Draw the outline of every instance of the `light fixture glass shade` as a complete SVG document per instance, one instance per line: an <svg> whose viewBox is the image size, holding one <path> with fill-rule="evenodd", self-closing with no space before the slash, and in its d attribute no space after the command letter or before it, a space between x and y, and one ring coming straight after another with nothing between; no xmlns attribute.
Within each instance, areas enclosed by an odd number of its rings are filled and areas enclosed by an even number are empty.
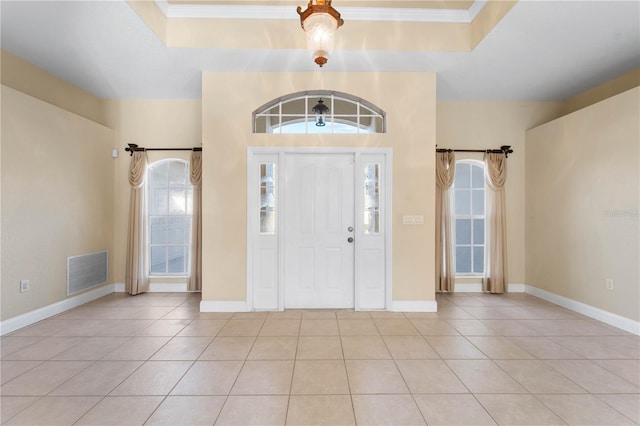
<svg viewBox="0 0 640 426"><path fill-rule="evenodd" d="M326 63L329 55L333 50L335 38L335 32L344 22L340 17L340 13L331 6L332 0L310 0L307 9L303 11L301 7L298 7L297 11L300 16L301 26L305 30L307 39L307 45L313 56L316 63L321 67Z"/></svg>
<svg viewBox="0 0 640 426"><path fill-rule="evenodd" d="M324 58L323 64L318 64L322 67L333 50L335 39L335 32L338 28L336 20L328 14L322 13L314 13L305 20L304 27L306 32L308 49L312 52L314 60L318 58Z"/></svg>

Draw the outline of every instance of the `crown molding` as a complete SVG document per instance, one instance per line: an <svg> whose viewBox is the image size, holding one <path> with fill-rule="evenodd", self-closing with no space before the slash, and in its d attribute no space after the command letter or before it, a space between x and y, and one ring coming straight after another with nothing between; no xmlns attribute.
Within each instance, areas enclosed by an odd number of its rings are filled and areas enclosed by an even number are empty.
<svg viewBox="0 0 640 426"><path fill-rule="evenodd" d="M476 0L468 10L444 9L361 7L340 7L340 13L346 21L383 21L406 22L455 23L471 23L489 0ZM223 5L201 4L172 4L165 0L155 0L156 4L167 18L194 18L217 19L264 19L297 20L300 18L290 6L274 5Z"/></svg>

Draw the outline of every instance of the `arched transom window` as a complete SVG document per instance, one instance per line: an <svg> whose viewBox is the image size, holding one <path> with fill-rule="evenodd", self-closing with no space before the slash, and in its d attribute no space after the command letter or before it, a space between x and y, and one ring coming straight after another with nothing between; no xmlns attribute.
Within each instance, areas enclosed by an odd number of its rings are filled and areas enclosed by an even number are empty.
<svg viewBox="0 0 640 426"><path fill-rule="evenodd" d="M338 134L355 134L382 133L386 132L385 113L381 109L366 101L348 94L331 91L297 92L274 100L259 108L253 113L254 125L254 133L310 134L315 133Z"/></svg>

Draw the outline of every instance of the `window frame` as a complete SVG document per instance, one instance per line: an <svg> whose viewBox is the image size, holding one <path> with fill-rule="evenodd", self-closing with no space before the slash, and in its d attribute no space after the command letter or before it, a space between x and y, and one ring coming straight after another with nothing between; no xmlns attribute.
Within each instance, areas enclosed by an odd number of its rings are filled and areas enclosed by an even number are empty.
<svg viewBox="0 0 640 426"><path fill-rule="evenodd" d="M483 277L485 272L486 248L486 206L487 186L484 178L485 170L485 165L482 161L471 159L461 159L456 161L456 172L460 164L468 164L470 167L469 172L470 186L467 188L457 188L458 191L465 190L469 192L469 214L457 214L456 209L456 195L455 176L451 189L452 193L451 202L451 218L454 266L454 273L456 277L469 278ZM483 212L481 215L477 214L473 214L473 198L472 194L474 190L479 190L480 188L473 188L473 166L481 167L483 179ZM469 247L471 250L471 272L458 272L457 253L457 248L460 247ZM471 225L470 230L471 243L465 244L457 244L457 219L465 219L470 220ZM473 270L474 262L474 247L483 247L483 255L482 272L476 272ZM482 244L474 243L474 220L483 219L483 240Z"/></svg>
<svg viewBox="0 0 640 426"><path fill-rule="evenodd" d="M167 158L153 162L147 166L145 184L147 188L145 200L146 232L146 246L145 255L147 259L147 273L150 278L175 277L186 277L190 276L191 245L191 235L193 211L193 187L190 181L190 165L189 161L178 158ZM186 193L185 208L187 213L183 214L152 214L151 209L152 183L151 178L153 169L166 163L169 168L171 163L179 163L185 166L185 184L181 185L171 186L167 178L167 184L165 188L169 197L173 188L182 188ZM152 219L157 218L172 218L174 217L189 218L189 224L187 242L180 244L174 244L169 242L167 237L167 242L162 244L151 244ZM183 272L169 272L169 247L183 247L185 250L185 263ZM152 247L166 247L165 264L165 272L152 272Z"/></svg>
<svg viewBox="0 0 640 426"><path fill-rule="evenodd" d="M293 93L273 100L256 109L252 114L254 134L288 134L281 131L282 127L292 124L302 122L306 124L304 133L295 134L313 134L308 130L315 122L315 116L310 107L310 101L314 102L319 98L329 101L329 111L326 118L326 125L331 131L322 132L322 134L361 134L386 133L386 113L378 107L360 98L341 92L320 90ZM337 101L355 105L355 113L336 113L335 106ZM304 110L300 110L283 112L283 106L304 99ZM335 132L334 123L353 126L357 132L349 133ZM265 131L259 131L258 120L265 117ZM361 123L361 118L371 118L371 125ZM379 118L380 122L380 130L376 130L376 122ZM278 123L274 125L270 124L271 118L275 118Z"/></svg>

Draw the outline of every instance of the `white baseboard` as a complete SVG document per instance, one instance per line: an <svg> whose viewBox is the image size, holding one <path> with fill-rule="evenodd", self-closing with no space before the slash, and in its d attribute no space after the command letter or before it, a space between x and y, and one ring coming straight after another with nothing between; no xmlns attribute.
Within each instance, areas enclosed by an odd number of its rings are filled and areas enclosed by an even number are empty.
<svg viewBox="0 0 640 426"><path fill-rule="evenodd" d="M526 293L563 307L578 313L605 323L612 326L640 336L640 322L591 306L575 300L564 297L530 285L526 285Z"/></svg>
<svg viewBox="0 0 640 426"><path fill-rule="evenodd" d="M483 292L481 283L455 283L454 286L454 292L475 293L481 293Z"/></svg>
<svg viewBox="0 0 640 426"><path fill-rule="evenodd" d="M188 292L187 285L186 283L151 283L149 287L149 292ZM114 292L125 292L125 283L116 283Z"/></svg>
<svg viewBox="0 0 640 426"><path fill-rule="evenodd" d="M454 292L475 293L482 293L483 291L481 283L456 283L454 286ZM525 284L515 283L509 283L507 292L512 293L525 293Z"/></svg>
<svg viewBox="0 0 640 426"><path fill-rule="evenodd" d="M63 300L0 322L0 335L6 334L48 318L84 304L114 292L115 284L109 284L75 296L69 297Z"/></svg>
<svg viewBox="0 0 640 426"><path fill-rule="evenodd" d="M243 300L244 301L200 301L200 312L247 312L251 310L248 307L247 302Z"/></svg>
<svg viewBox="0 0 640 426"><path fill-rule="evenodd" d="M392 301L391 311L400 312L437 312L437 301Z"/></svg>

